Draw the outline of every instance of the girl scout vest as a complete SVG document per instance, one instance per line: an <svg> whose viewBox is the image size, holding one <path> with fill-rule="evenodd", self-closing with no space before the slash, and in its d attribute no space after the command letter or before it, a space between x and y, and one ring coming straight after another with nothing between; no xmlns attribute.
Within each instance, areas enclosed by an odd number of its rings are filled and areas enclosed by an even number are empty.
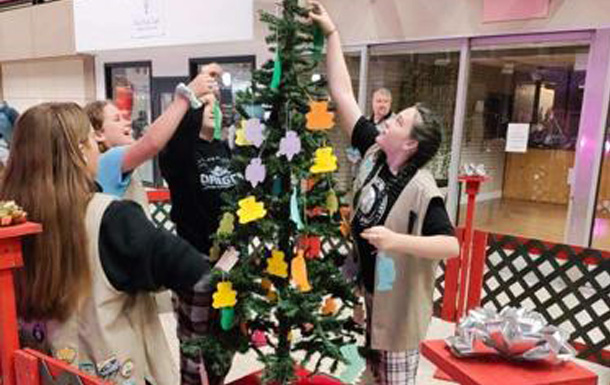
<svg viewBox="0 0 610 385"><path fill-rule="evenodd" d="M146 191L139 177L137 170L134 170L131 176L129 184L122 199L133 201L139 204L143 209L148 218L151 219L149 203Z"/></svg>
<svg viewBox="0 0 610 385"><path fill-rule="evenodd" d="M76 312L67 321L60 323L53 321L46 324L48 342L54 356L78 367L82 370L117 384L128 385L143 385L147 382L153 385L174 385L179 383L179 376L170 353L170 349L158 316L156 303L153 295L149 293L131 294L115 290L104 273L98 250L98 238L103 214L113 199L105 194L95 194L88 206L85 219L88 237L88 250L92 275L92 292L82 303Z"/></svg>
<svg viewBox="0 0 610 385"><path fill-rule="evenodd" d="M424 339L431 319L433 307L433 293L436 269L439 261L418 257L414 255L385 252L379 252L376 259L375 288L373 295L373 306L369 321L371 325L371 348L378 350L398 352L418 348L420 341ZM384 222L384 226L397 233L421 236L423 223L430 201L434 198L442 196L431 173L420 169L403 189ZM355 184L359 188L371 170L375 157L379 147L375 145L368 150L363 160L363 171ZM377 178L373 177L363 187L363 191ZM354 214L361 202L354 202ZM415 223L409 224L410 218L416 218Z"/></svg>

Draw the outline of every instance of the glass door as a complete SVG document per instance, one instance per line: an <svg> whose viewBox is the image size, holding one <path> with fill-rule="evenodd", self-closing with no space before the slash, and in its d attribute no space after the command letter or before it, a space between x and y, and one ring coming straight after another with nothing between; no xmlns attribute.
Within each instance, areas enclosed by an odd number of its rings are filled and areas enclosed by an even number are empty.
<svg viewBox="0 0 610 385"><path fill-rule="evenodd" d="M152 82L152 62L122 62L120 63L106 63L105 68L106 94L107 99L112 100L120 111L124 114L126 118L131 119L133 130L133 135L135 139L140 138L152 122L151 86ZM150 160L145 163L138 169L140 177L145 184L152 185L155 183L154 160Z"/></svg>
<svg viewBox="0 0 610 385"><path fill-rule="evenodd" d="M476 227L482 230L559 242L563 242L570 199L570 178L574 165L589 53L588 41L537 43L533 36L529 43L489 45L474 43L470 56L470 73L467 92L464 129L460 154L461 164L484 164L491 180L483 185L477 204ZM525 128L527 135L521 140L521 149L510 149L517 143L511 134ZM465 200L462 196L458 218L461 224L465 219Z"/></svg>
<svg viewBox="0 0 610 385"><path fill-rule="evenodd" d="M372 47L369 55L366 112L368 118L375 120L377 105L376 99L387 93L391 101L391 111L397 113L418 103L424 103L439 115L443 123L443 141L438 154L428 165L443 193L447 195L453 131L453 126L457 92L460 60L460 42L448 40L443 42L431 42L424 44L408 44L386 45Z"/></svg>

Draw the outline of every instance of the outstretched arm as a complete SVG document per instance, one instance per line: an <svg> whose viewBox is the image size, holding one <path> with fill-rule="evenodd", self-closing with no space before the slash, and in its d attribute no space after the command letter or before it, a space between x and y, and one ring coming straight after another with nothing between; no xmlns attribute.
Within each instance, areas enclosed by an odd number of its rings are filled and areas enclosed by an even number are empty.
<svg viewBox="0 0 610 385"><path fill-rule="evenodd" d="M177 97L168 107L164 113L157 119L153 123L142 137L128 148L124 156L121 169L123 173L130 172L158 154L166 145L172 137L184 116L189 108L189 103L184 97ZM217 78L222 71L221 67L216 64L211 64L202 68L202 72L192 81L188 85L198 98L218 91Z"/></svg>
<svg viewBox="0 0 610 385"><path fill-rule="evenodd" d="M457 257L460 250L457 238L445 235L425 236L418 236L396 233L383 226L377 226L366 230L360 235L380 251L388 251L403 254L415 255L421 258L432 259L445 259Z"/></svg>
<svg viewBox="0 0 610 385"><path fill-rule="evenodd" d="M338 31L324 7L317 1L309 0L313 8L310 14L311 19L318 24L327 38L327 74L331 95L337 106L342 128L351 139L352 132L356 123L362 114L353 91L350 77L345 60Z"/></svg>

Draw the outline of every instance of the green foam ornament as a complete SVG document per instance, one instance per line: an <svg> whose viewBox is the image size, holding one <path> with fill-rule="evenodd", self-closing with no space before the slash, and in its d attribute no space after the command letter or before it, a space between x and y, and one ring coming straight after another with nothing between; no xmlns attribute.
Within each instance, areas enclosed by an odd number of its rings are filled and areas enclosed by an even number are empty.
<svg viewBox="0 0 610 385"><path fill-rule="evenodd" d="M221 133L222 125L222 113L219 102L215 102L213 107L214 127L214 136L213 136L215 140L221 140L222 138L222 131Z"/></svg>
<svg viewBox="0 0 610 385"><path fill-rule="evenodd" d="M227 331L233 328L234 324L235 316L235 311L233 307L224 307L226 308L222 308L220 313L221 317L220 321L222 330Z"/></svg>
<svg viewBox="0 0 610 385"><path fill-rule="evenodd" d="M319 26L315 26L313 34L313 58L315 61L319 61L322 59L322 55L324 47L325 39L324 33Z"/></svg>
<svg viewBox="0 0 610 385"><path fill-rule="evenodd" d="M219 226L217 232L218 235L229 235L233 233L235 227L234 224L235 220L235 216L231 213L226 212L223 216L219 224Z"/></svg>
<svg viewBox="0 0 610 385"><path fill-rule="evenodd" d="M326 207L331 215L334 215L339 209L339 202L336 193L332 189L328 194L326 200Z"/></svg>

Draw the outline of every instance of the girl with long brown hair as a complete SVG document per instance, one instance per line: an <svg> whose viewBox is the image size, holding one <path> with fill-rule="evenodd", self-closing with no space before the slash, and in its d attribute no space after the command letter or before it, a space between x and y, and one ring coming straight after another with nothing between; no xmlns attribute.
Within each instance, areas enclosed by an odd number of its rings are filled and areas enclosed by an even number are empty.
<svg viewBox="0 0 610 385"><path fill-rule="evenodd" d="M30 219L43 225L44 231L24 243L24 267L17 278L18 311L22 325L21 335L23 343L43 347L56 357L107 380L173 385L179 382L157 314L156 303L150 292L163 287L181 291L208 277L209 266L204 257L185 241L153 225L146 217L141 207L134 202L117 200L97 192L99 188L94 181L97 170L99 153L92 128L86 115L78 105L71 103L47 103L30 108L18 119L13 140L13 146L0 192L0 199L17 200L28 213Z"/></svg>

